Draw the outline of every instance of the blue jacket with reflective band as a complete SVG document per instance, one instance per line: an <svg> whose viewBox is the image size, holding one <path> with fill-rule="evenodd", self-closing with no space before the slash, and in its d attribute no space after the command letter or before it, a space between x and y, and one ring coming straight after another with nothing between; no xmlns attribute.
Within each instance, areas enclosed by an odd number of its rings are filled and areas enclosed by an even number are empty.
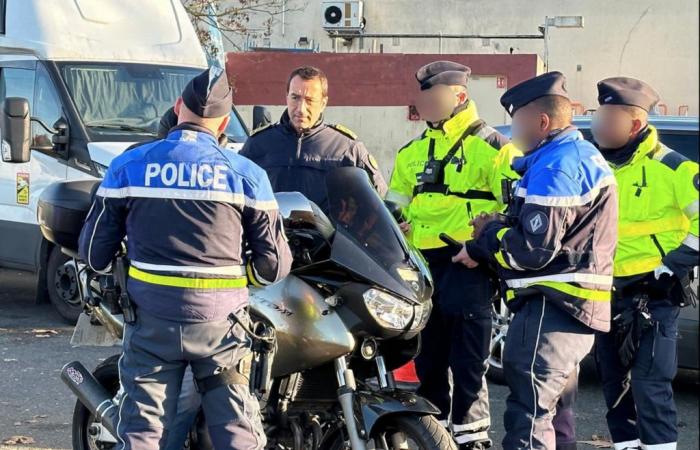
<svg viewBox="0 0 700 450"><path fill-rule="evenodd" d="M100 186L80 238L80 254L94 270L106 270L126 236L130 268L128 290L137 306L159 317L179 321L203 321L220 320L247 303L246 279L256 284L267 284L284 277L289 271L291 258L273 192L265 172L246 158L219 147L214 135L194 125L186 124L176 128L163 140L152 141L128 151L113 160Z"/></svg>
<svg viewBox="0 0 700 450"><path fill-rule="evenodd" d="M546 141L526 156L515 160L512 167L523 176L514 186L515 197L507 212L509 218L505 224L493 222L486 227L477 240L466 243L468 252L478 260L491 262L499 268L499 275L506 285L508 305L516 309L523 303L518 293L538 291L556 304L593 329L607 332L610 320L610 292L612 285L613 259L617 237L617 194L615 178L607 163L597 149L583 138L577 130L568 128Z"/></svg>

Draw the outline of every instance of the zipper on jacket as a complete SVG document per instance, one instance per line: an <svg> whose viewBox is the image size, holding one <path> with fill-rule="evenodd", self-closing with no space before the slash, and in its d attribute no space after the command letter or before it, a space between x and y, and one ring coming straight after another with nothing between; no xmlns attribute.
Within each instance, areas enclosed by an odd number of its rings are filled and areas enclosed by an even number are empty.
<svg viewBox="0 0 700 450"><path fill-rule="evenodd" d="M301 153L302 139L303 141L303 135L300 135L298 138L296 153L296 159L297 161L300 159Z"/></svg>
<svg viewBox="0 0 700 450"><path fill-rule="evenodd" d="M635 195L636 197L640 197L643 188L647 187L646 174L645 166L642 166L642 180L641 184L637 183L633 184L637 187L637 192L636 190Z"/></svg>
<svg viewBox="0 0 700 450"><path fill-rule="evenodd" d="M303 134L298 136L297 141L296 155L296 159L292 160L290 156L290 161L287 167L288 180L289 178L290 180L293 175L293 168L299 160L301 155L301 147L303 138Z"/></svg>
<svg viewBox="0 0 700 450"><path fill-rule="evenodd" d="M650 236L654 244L662 257L662 258L666 256L666 252L663 249L658 240L658 239L655 234L651 234Z"/></svg>
<svg viewBox="0 0 700 450"><path fill-rule="evenodd" d="M474 219L472 210L471 203L469 202L466 203L467 212L469 219L472 220Z"/></svg>

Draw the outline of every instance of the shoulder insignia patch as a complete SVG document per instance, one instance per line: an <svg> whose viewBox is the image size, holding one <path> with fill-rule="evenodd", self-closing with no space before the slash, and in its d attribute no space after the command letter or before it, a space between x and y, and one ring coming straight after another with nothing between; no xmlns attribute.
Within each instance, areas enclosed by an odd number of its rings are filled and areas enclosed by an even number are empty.
<svg viewBox="0 0 700 450"><path fill-rule="evenodd" d="M330 127L343 134L354 140L355 140L359 137L353 131L346 127L342 125L338 124L329 124Z"/></svg>
<svg viewBox="0 0 700 450"><path fill-rule="evenodd" d="M549 227L549 219L545 212L537 210L530 213L525 219L524 226L527 232L534 235L542 235L546 233Z"/></svg>

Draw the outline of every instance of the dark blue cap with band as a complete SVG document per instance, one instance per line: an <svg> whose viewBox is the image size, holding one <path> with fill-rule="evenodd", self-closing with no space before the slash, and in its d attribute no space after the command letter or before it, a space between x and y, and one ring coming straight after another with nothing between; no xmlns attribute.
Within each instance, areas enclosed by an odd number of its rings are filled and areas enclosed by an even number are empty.
<svg viewBox="0 0 700 450"><path fill-rule="evenodd" d="M416 78L420 84L421 90L426 90L431 88L436 85L467 86L468 78L471 72L470 68L461 64L450 61L435 61L420 68L416 73Z"/></svg>
<svg viewBox="0 0 700 450"><path fill-rule="evenodd" d="M504 93L499 101L511 117L519 109L539 98L551 95L560 96L569 99L568 93L566 89L566 78L561 72L556 71L546 73L522 82L514 86Z"/></svg>
<svg viewBox="0 0 700 450"><path fill-rule="evenodd" d="M222 68L216 67L210 67L192 79L185 87L182 93L182 98L185 105L188 109L198 116L204 118L211 118L222 117L230 114L232 106L232 91L227 78L226 73Z"/></svg>
<svg viewBox="0 0 700 450"><path fill-rule="evenodd" d="M658 93L649 85L643 81L628 77L611 77L603 80L597 83L598 93L598 101L600 105L607 105L605 104L635 106L641 108L649 112L656 106L660 98Z"/></svg>

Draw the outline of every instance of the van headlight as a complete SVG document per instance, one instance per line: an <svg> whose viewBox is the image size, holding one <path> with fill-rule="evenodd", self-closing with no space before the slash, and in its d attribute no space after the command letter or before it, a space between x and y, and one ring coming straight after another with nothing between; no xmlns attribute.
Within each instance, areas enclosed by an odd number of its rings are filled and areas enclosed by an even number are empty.
<svg viewBox="0 0 700 450"><path fill-rule="evenodd" d="M385 292L375 289L369 289L363 295L364 302L373 318L384 327L396 330L404 330L412 321L414 314L414 309L413 305L406 301Z"/></svg>

